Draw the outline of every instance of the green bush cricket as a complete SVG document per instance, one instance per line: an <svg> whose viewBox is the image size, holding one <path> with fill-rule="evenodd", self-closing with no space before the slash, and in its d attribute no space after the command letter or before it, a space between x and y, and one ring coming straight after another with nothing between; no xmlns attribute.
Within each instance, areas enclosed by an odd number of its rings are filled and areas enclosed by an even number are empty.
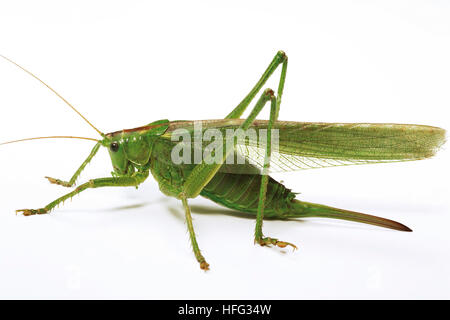
<svg viewBox="0 0 450 320"><path fill-rule="evenodd" d="M15 211L26 216L47 213L66 200L87 189L105 187L136 187L147 179L151 171L163 193L181 200L193 250L201 269L208 270L209 265L201 253L195 235L188 200L200 195L228 208L256 216L254 242L263 246L291 247L297 249L294 244L263 235L262 229L263 217L277 219L316 217L340 219L369 224L402 231L413 231L404 225L384 218L302 201L295 199L295 193L269 176L270 172L344 165L418 160L432 157L445 141L445 130L433 126L402 124L335 123L318 123L279 121L278 117L286 76L288 58L284 52L279 51L256 84L248 94L223 120L179 121L160 120L141 127L104 134L93 125L67 101L38 77L8 58L1 56L32 76L50 89L101 135L101 139L70 136L55 136L30 138L5 142L1 144L38 139L57 138L71 138L91 140L97 142L89 155L68 181L47 177L50 183L72 188L83 170L102 146L108 149L114 170L111 177L92 179L80 185L70 192L39 209L23 209ZM272 74L281 64L281 73L276 93L270 89L264 90L246 119L239 119ZM268 121L255 119L266 104L270 104L270 116ZM205 135L213 130L214 141L210 133L208 140L195 141L195 134ZM180 131L194 137L193 141L184 138L180 144ZM190 161L174 161L174 154ZM202 156L197 161L191 162L196 153ZM233 163L236 158L244 162ZM255 135L247 134L254 129Z"/></svg>

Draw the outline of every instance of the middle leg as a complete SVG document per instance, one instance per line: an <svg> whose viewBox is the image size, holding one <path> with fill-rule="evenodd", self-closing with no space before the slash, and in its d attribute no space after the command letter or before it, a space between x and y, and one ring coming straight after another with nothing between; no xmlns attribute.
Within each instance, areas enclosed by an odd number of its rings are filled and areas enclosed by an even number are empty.
<svg viewBox="0 0 450 320"><path fill-rule="evenodd" d="M182 198L181 201L182 199L183 206L185 210L185 216L188 229L191 242L193 251L196 258L200 265L201 269L206 271L209 270L209 265L201 253L197 242L194 230L193 225L192 219L189 206L186 198Z"/></svg>
<svg viewBox="0 0 450 320"><path fill-rule="evenodd" d="M16 213L21 213L26 216L38 214L44 214L48 213L58 205L78 194L85 190L92 188L107 187L121 187L136 186L143 182L148 177L149 173L147 170L143 172L139 172L132 176L127 176L107 178L101 178L93 179L81 185L74 190L53 201L44 207L39 209L24 209L16 210Z"/></svg>

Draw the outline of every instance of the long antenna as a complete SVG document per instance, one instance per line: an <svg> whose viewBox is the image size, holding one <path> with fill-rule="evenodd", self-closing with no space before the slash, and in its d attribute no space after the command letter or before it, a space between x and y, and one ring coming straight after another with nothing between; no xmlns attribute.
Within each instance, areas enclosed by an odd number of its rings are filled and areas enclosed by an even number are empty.
<svg viewBox="0 0 450 320"><path fill-rule="evenodd" d="M51 87L46 83L35 75L23 67L12 60L0 54L0 57L4 58L4 59L18 67L36 79L44 85L62 100L71 108L81 117L95 130L103 137L105 135L100 131L89 121L72 105L63 97Z"/></svg>
<svg viewBox="0 0 450 320"><path fill-rule="evenodd" d="M98 142L99 140L91 138L84 137L70 136L47 136L45 137L38 137L28 138L16 140L9 141L1 143L0 144L1 145L9 144L19 142L34 140L42 139L46 139L65 138L78 139L89 140Z"/></svg>

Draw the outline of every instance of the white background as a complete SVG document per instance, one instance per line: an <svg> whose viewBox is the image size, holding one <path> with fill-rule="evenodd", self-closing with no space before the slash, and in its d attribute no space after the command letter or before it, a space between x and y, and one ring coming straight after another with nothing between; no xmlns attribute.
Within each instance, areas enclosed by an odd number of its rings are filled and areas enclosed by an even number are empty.
<svg viewBox="0 0 450 320"><path fill-rule="evenodd" d="M310 299L315 298L450 298L450 234L448 145L434 159L416 162L320 169L276 175L305 200L373 214L401 221L415 230L412 234L346 222L315 219L300 221L265 221L265 234L298 244L298 252L253 246L254 220L239 217L203 198L191 200L197 239L212 270L202 273L191 251L181 203L160 193L152 176L139 188L114 188L88 190L49 215L28 217L14 216L14 209L41 207L69 190L47 183L45 175L68 180L93 147L93 142L74 140L49 140L0 146L0 298L234 298ZM224 117L248 92L279 48L285 50L290 59L280 119L301 121L417 123L450 128L450 5L448 1L123 1L0 1L0 51L40 76L62 94L103 132L135 127L160 119L211 119ZM45 87L3 59L0 63L0 141L55 134L98 137L95 132ZM80 181L110 175L111 165L106 150L102 150L81 177ZM275 76L268 86L276 87Z"/></svg>

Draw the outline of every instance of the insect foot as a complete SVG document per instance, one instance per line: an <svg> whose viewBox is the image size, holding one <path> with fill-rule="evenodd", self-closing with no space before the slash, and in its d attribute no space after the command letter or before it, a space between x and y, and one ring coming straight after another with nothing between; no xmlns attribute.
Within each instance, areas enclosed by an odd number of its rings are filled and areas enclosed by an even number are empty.
<svg viewBox="0 0 450 320"><path fill-rule="evenodd" d="M260 240L255 239L255 242L259 243L262 246L273 246L271 245L277 246L281 248L285 248L286 246L290 246L292 247L294 251L299 248L293 244L288 242L283 241L279 241L278 239L267 237L266 237L259 239Z"/></svg>
<svg viewBox="0 0 450 320"><path fill-rule="evenodd" d="M42 209L24 209L16 210L16 214L21 213L25 216L28 216L38 214L44 214L48 213L48 210L44 208L40 208Z"/></svg>
<svg viewBox="0 0 450 320"><path fill-rule="evenodd" d="M49 182L53 184L60 185L66 187L70 187L73 186L69 183L65 181L59 180L61 179L56 179L51 177L45 176L46 180L47 178Z"/></svg>
<svg viewBox="0 0 450 320"><path fill-rule="evenodd" d="M209 270L209 265L206 261L202 261L201 263L200 261L200 268L205 271Z"/></svg>

